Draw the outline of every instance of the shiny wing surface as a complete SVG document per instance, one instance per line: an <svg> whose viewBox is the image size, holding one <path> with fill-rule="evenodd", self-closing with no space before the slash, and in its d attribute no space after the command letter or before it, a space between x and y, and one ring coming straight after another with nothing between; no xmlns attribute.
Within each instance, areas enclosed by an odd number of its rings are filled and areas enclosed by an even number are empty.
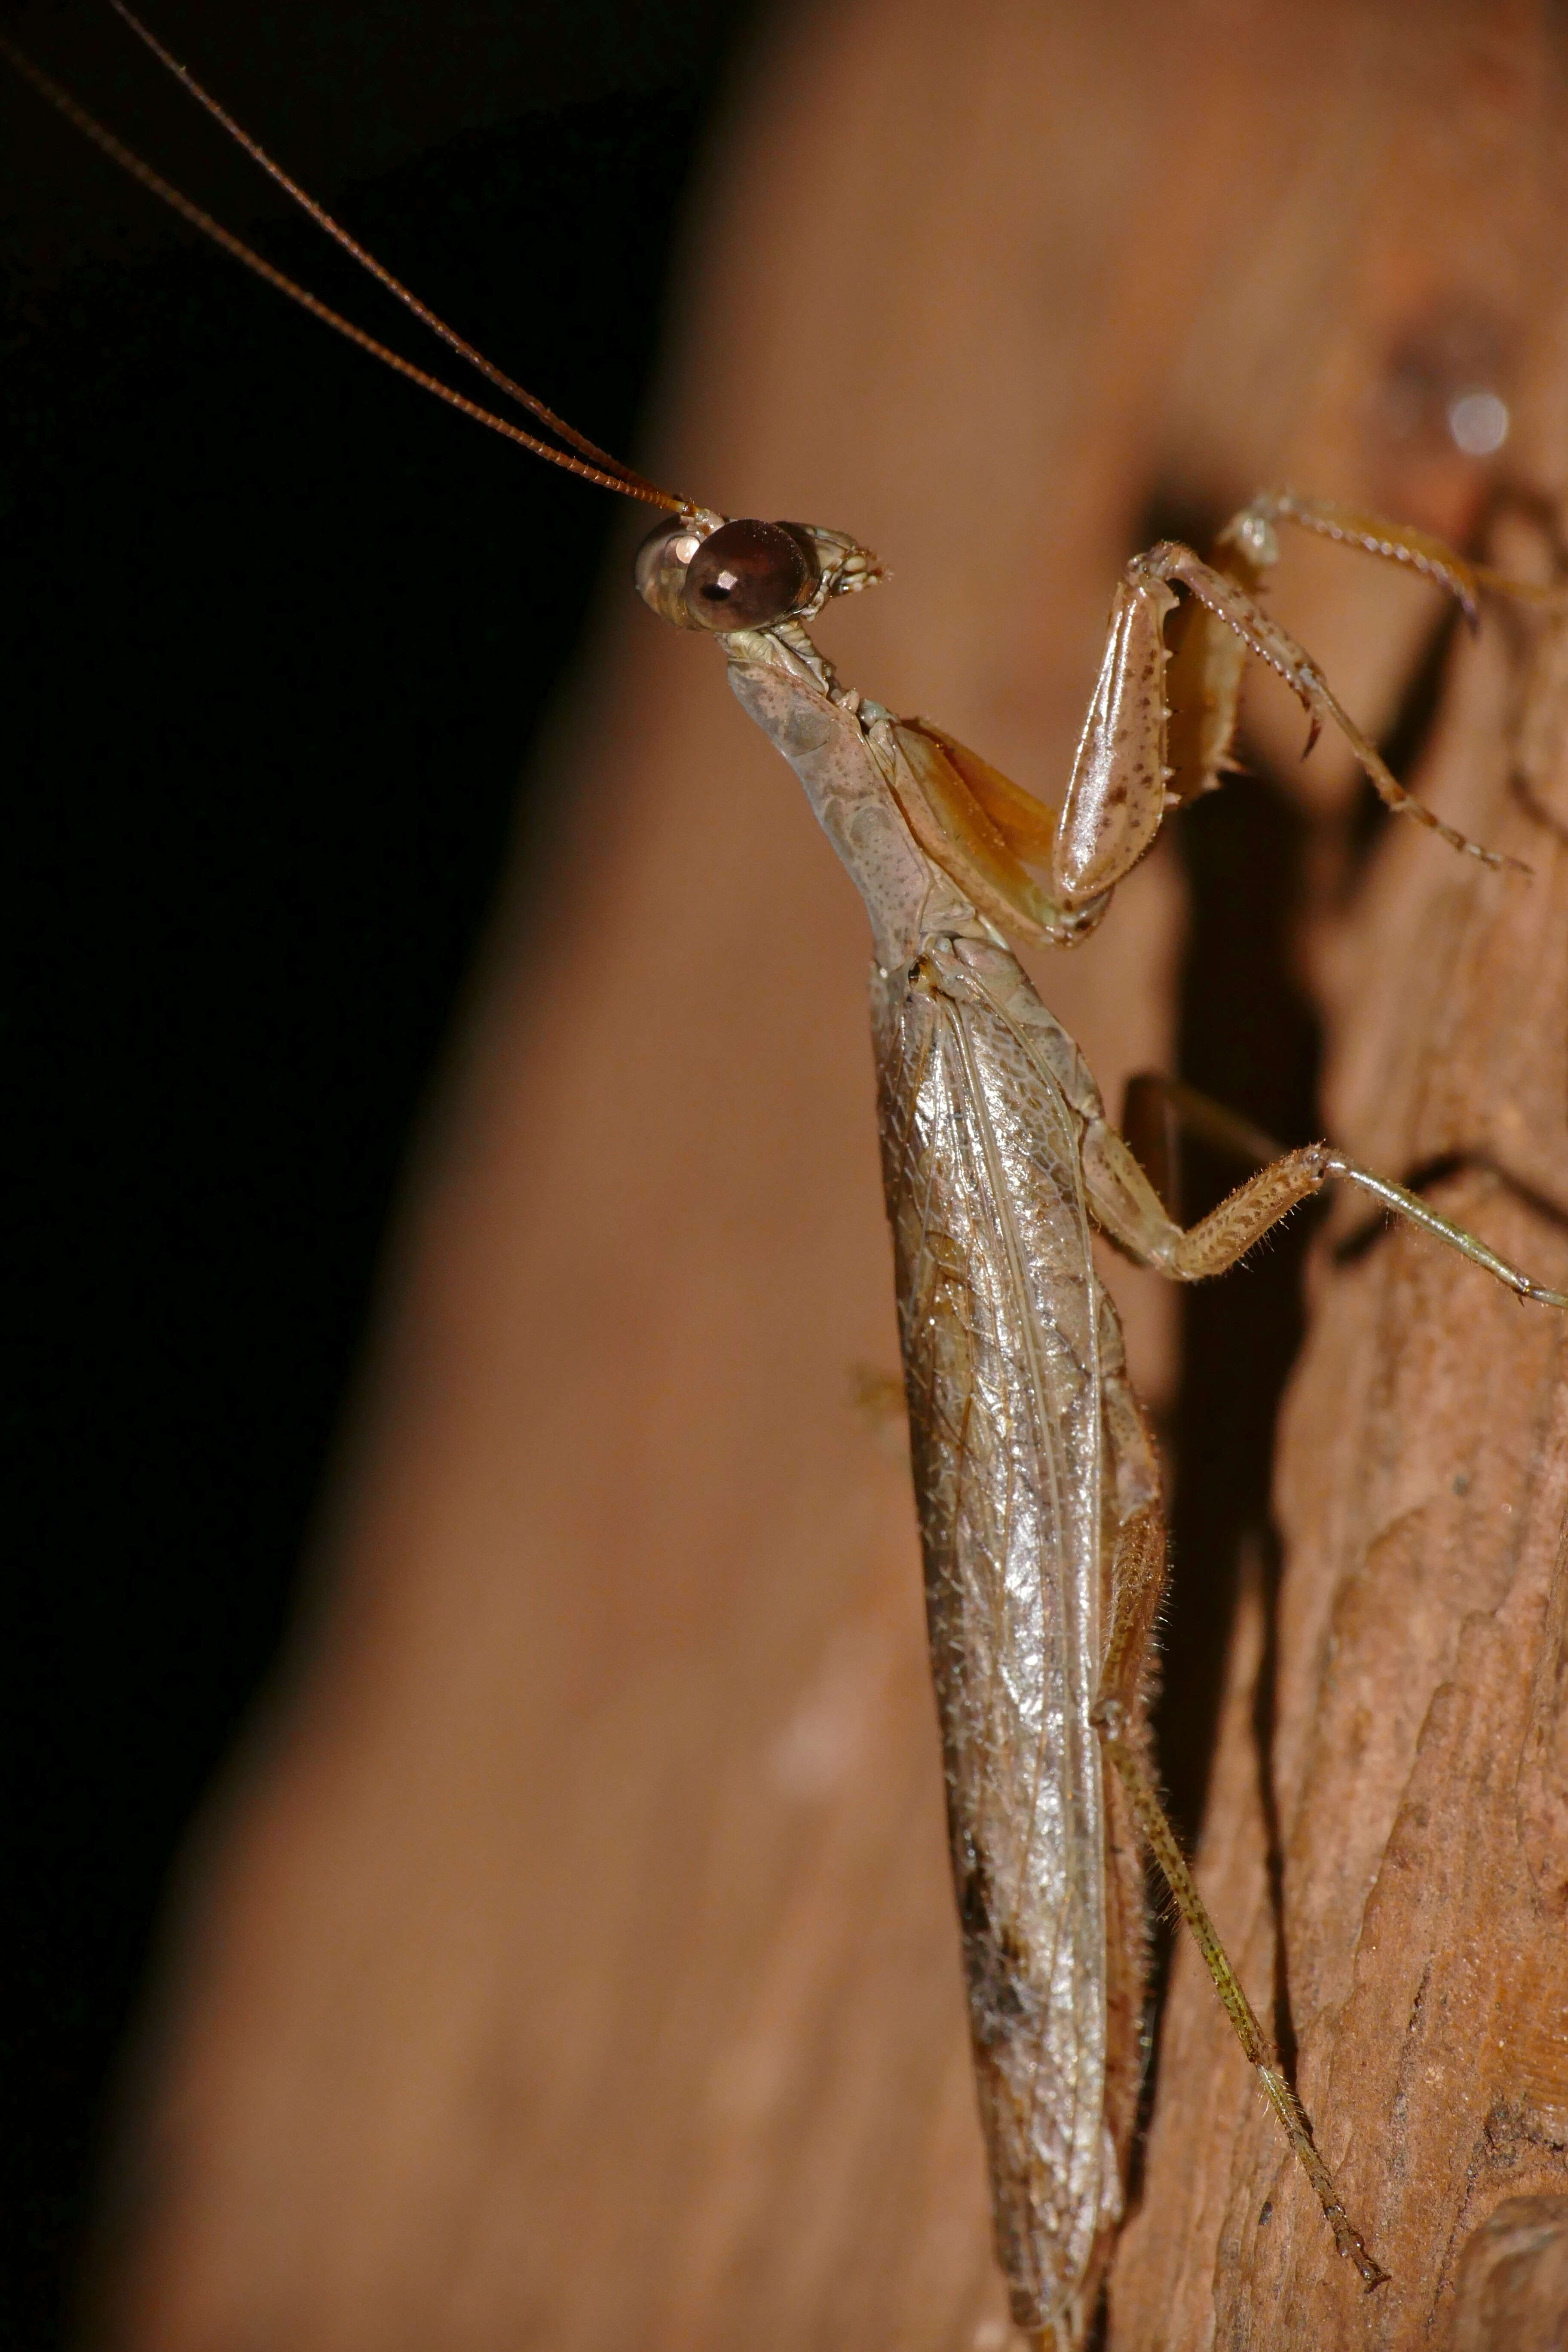
<svg viewBox="0 0 1568 2352"><path fill-rule="evenodd" d="M1011 956L976 942L938 941L912 969L872 981L884 1171L895 1242L902 1345L925 1568L929 1631L943 1738L948 1810L981 2102L992 2166L999 2251L1020 2323L1040 2327L1068 2311L1084 2282L1097 2230L1120 2195L1105 2137L1105 1838L1097 1738L1089 1719L1101 1638L1101 1436L1095 1286L1074 1117L1050 1063L1065 1041Z"/></svg>

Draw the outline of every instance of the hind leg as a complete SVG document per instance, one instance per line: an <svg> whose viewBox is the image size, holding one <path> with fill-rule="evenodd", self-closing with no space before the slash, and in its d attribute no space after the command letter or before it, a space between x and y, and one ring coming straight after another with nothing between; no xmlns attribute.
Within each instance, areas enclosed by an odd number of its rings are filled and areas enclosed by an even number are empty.
<svg viewBox="0 0 1568 2352"><path fill-rule="evenodd" d="M1112 1561L1110 1623L1093 1717L1142 1841L1194 1937L1234 2031L1314 2190L1342 2255L1352 2262L1368 2290L1387 2276L1348 2217L1331 2175L1316 2147L1310 2123L1247 1999L1199 1894L1157 1790L1146 1750L1146 1676L1151 1637L1165 1580L1165 1532L1157 1503L1137 1507L1119 1528Z"/></svg>

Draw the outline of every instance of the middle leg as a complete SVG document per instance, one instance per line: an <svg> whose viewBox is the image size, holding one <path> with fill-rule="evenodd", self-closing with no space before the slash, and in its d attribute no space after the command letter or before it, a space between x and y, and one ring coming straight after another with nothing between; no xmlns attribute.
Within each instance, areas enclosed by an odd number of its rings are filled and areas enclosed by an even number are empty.
<svg viewBox="0 0 1568 2352"><path fill-rule="evenodd" d="M1197 1279L1233 1265L1275 1223L1326 1181L1346 1181L1481 1267L1521 1297L1559 1307L1568 1307L1568 1296L1534 1281L1406 1188L1359 1165L1328 1144L1313 1144L1290 1153L1246 1118L1185 1084L1158 1074L1142 1073L1128 1081L1122 1123L1161 1137L1161 1127L1152 1115L1156 1105L1169 1108L1181 1128L1258 1171L1208 1217L1188 1230L1174 1221L1126 1141L1109 1129L1103 1168L1107 1227L1135 1254L1180 1279ZM1139 1238L1126 1236L1113 1221L1119 1210L1137 1225ZM1102 1209L1092 1181L1089 1192L1098 1216ZM1159 1188L1169 1198L1170 1177ZM1147 1202L1156 1199L1152 1220Z"/></svg>
<svg viewBox="0 0 1568 2352"><path fill-rule="evenodd" d="M1568 1295L1541 1285L1405 1188L1353 1162L1324 1141L1272 1157L1206 1216L1189 1228L1175 1221L1126 1142L1103 1118L1090 1120L1084 1134L1082 1161L1089 1204L1097 1223L1137 1260L1184 1282L1203 1279L1232 1267L1276 1224L1331 1180L1350 1182L1476 1264L1521 1297L1568 1308ZM1185 1122L1245 1159L1255 1160L1278 1149L1247 1122L1174 1082L1160 1081Z"/></svg>

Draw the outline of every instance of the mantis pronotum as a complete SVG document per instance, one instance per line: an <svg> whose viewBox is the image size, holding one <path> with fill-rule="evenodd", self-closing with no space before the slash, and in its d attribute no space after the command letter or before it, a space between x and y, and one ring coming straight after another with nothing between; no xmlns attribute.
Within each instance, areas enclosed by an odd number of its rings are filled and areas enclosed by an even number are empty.
<svg viewBox="0 0 1568 2352"><path fill-rule="evenodd" d="M1059 820L933 729L900 721L839 687L802 631L824 601L876 576L868 554L832 532L721 523L569 437L574 469L672 511L644 559L645 594L668 617L717 633L743 701L798 767L873 910L889 1199L894 1211L974 2023L992 2134L1001 2234L1019 2319L1037 2335L1081 2333L1120 2200L1131 2122L1141 1909L1124 1808L1163 1834L1138 1739L1139 1668L1163 1562L1152 1455L1119 1364L1116 1329L1088 1259L1086 1209L1137 1252L1181 1277L1215 1270L1330 1173L1377 1186L1321 1148L1267 1171L1194 1236L1178 1235L1103 1118L1091 1079L1002 948L999 933L1065 945L1089 927L1175 801L1215 781L1228 748L1244 646L1283 667L1314 716L1345 723L1324 686L1248 598L1281 520L1359 541L1468 593L1474 575L1418 536L1294 500L1258 501L1234 527L1216 569L1175 548L1155 551L1123 583L1096 709ZM1532 1286L1403 1197L1394 1202L1524 1292ZM1174 585L1192 594L1174 673L1161 677ZM1311 2143L1286 2084L1263 2074L1310 2169ZM1346 2249L1375 2277L1320 2167L1314 2179ZM1160 1854L1196 1926L1202 1918L1167 1832ZM1229 1976L1221 1979L1257 2063L1270 2062ZM981 1705L986 1661L1004 1668L1010 1707ZM927 1205L942 1192L944 1249L931 1251ZM1107 1738L1121 1780L1102 1773L1095 1733ZM1387 797L1399 790L1349 730Z"/></svg>

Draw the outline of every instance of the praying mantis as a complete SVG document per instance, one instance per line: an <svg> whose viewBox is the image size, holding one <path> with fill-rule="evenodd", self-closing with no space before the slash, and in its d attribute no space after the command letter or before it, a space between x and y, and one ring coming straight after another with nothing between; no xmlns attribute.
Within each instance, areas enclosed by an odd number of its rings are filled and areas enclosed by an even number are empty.
<svg viewBox="0 0 1568 2352"><path fill-rule="evenodd" d="M588 478L669 509L639 566L644 597L664 618L715 635L742 701L795 766L871 912L884 1137L974 2037L992 2146L999 2239L1018 2322L1041 2342L1077 2342L1088 2326L1122 2195L1134 2095L1142 1908L1131 1832L1142 1830L1198 1935L1247 2050L1348 2253L1370 2285L1378 2268L1341 2209L1300 2112L1225 1962L1159 1808L1142 1753L1141 1677L1164 1561L1154 1458L1087 1246L1091 1218L1137 1255L1184 1280L1219 1270L1331 1176L1361 1185L1527 1297L1563 1304L1394 1187L1319 1146L1267 1168L1191 1236L1173 1226L1104 1115L1089 1075L1006 950L1006 938L1066 948L1090 929L1173 807L1217 783L1228 759L1246 654L1279 667L1317 723L1340 726L1386 800L1424 821L1310 666L1255 601L1281 523L1318 531L1428 573L1468 604L1479 588L1506 589L1416 533L1304 499L1260 499L1226 533L1215 565L1172 546L1138 560L1119 589L1100 682L1060 813L1047 810L935 727L894 717L839 682L805 632L828 599L873 583L877 559L838 532L725 520L644 481L545 415L576 456L511 436Z"/></svg>

